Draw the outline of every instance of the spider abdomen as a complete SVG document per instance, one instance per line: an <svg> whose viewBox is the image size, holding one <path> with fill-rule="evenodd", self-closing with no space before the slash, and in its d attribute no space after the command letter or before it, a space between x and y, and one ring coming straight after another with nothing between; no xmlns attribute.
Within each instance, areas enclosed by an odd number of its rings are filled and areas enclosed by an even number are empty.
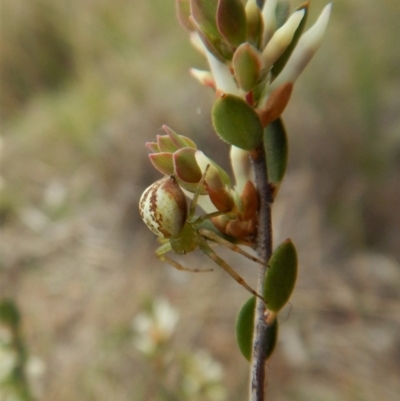
<svg viewBox="0 0 400 401"><path fill-rule="evenodd" d="M153 233L162 238L170 238L179 234L183 228L186 221L188 210L186 198L183 192L176 181L174 177L167 176L152 184L145 190L140 199L139 206L140 215L147 226Z"/></svg>

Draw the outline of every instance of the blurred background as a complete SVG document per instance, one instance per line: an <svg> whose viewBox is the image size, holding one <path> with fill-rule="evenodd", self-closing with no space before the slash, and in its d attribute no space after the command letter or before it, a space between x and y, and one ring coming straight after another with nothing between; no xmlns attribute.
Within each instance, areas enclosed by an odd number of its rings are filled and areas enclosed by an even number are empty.
<svg viewBox="0 0 400 401"><path fill-rule="evenodd" d="M245 400L247 395L248 365L235 346L234 318L248 294L220 269L204 274L181 273L155 258L156 239L140 220L137 207L142 191L159 177L147 158L145 142L154 140L163 123L194 139L200 148L228 169L227 147L215 137L210 120L213 92L201 87L187 74L190 67L206 68L205 62L190 45L186 31L177 23L173 1L103 0L3 0L1 5L0 268L0 295L16 300L22 316L22 331L29 356L29 377L37 401ZM300 78L284 116L290 141L289 170L274 206L275 244L290 236L298 248L300 262L299 279L289 307L281 313L279 342L269 365L269 399L276 401L396 401L400 390L400 115L400 56L398 20L400 10L398 0L336 0L324 44ZM255 267L236 255L221 249L221 255L251 283L255 282ZM181 260L187 266L206 267L210 263L203 255L194 253ZM327 1L312 0L309 24L315 20ZM151 344L142 344L146 339L158 344L154 352Z"/></svg>

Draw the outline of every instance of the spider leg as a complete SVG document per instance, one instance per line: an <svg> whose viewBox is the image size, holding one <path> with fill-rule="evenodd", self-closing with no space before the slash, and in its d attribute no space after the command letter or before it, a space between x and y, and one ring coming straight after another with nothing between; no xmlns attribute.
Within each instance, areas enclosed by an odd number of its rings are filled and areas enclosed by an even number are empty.
<svg viewBox="0 0 400 401"><path fill-rule="evenodd" d="M264 298L259 294L251 287L247 283L238 273L234 270L222 259L215 253L207 243L204 239L199 245L200 249L217 264L221 267L236 281L251 293L265 302L266 302Z"/></svg>
<svg viewBox="0 0 400 401"><path fill-rule="evenodd" d="M206 269L193 269L185 267L166 255L166 253L172 250L169 241L168 243L164 244L157 249L155 253L156 255L160 260L165 262L169 264L178 270L182 271L195 272L193 273L202 272L210 272L214 270L212 268Z"/></svg>
<svg viewBox="0 0 400 401"><path fill-rule="evenodd" d="M204 237L213 241L214 241L219 244L227 247L233 251L234 251L240 254L253 261L262 265L265 265L265 262L253 256L238 246L234 244L223 238L214 232L206 229L200 229L199 228L198 233Z"/></svg>
<svg viewBox="0 0 400 401"><path fill-rule="evenodd" d="M188 216L189 219L193 217L194 215L198 199L201 192L201 190L205 181L205 178L210 165L207 165L207 166L199 182L190 205Z"/></svg>

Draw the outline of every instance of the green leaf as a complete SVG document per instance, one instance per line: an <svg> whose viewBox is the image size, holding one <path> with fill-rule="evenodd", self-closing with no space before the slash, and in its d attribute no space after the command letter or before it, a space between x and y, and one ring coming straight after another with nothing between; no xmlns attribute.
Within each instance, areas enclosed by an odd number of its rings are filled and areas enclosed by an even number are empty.
<svg viewBox="0 0 400 401"><path fill-rule="evenodd" d="M174 169L176 176L185 182L192 183L198 183L202 177L202 173L197 163L195 158L195 154L196 150L192 148L183 148L174 153L173 156Z"/></svg>
<svg viewBox="0 0 400 401"><path fill-rule="evenodd" d="M199 37L208 51L214 55L217 59L223 62L227 60L231 60L233 53L232 49L221 39L218 37L213 36L203 31L196 21L192 19L192 21L195 31L198 33Z"/></svg>
<svg viewBox="0 0 400 401"><path fill-rule="evenodd" d="M284 0L286 1L279 1L276 6L275 13L277 28L278 29L282 26L284 25L288 18L290 13L290 6L289 1Z"/></svg>
<svg viewBox="0 0 400 401"><path fill-rule="evenodd" d="M244 100L237 96L229 94L225 94L217 99L213 107L212 114L213 125L218 135L227 143L248 151L256 149L261 144L263 137L263 128L260 120L254 109Z"/></svg>
<svg viewBox="0 0 400 401"><path fill-rule="evenodd" d="M243 305L241 309L237 318L236 325L236 337L239 348L244 357L249 361L251 360L252 347L252 343L254 327L254 320L256 301L255 297L253 296Z"/></svg>
<svg viewBox="0 0 400 401"><path fill-rule="evenodd" d="M167 152L172 153L177 150L179 149L178 146L175 145L171 139L171 138L166 135L157 135L157 141L158 147L160 152Z"/></svg>
<svg viewBox="0 0 400 401"><path fill-rule="evenodd" d="M288 145L286 131L281 118L278 118L270 123L264 130L264 143L266 154L268 174L269 181L276 187L280 185L286 171L288 156Z"/></svg>
<svg viewBox="0 0 400 401"><path fill-rule="evenodd" d="M10 327L15 327L19 325L21 317L17 307L14 301L8 298L5 298L0 300L0 322L12 326Z"/></svg>
<svg viewBox="0 0 400 401"><path fill-rule="evenodd" d="M158 153L160 150L157 143L155 142L146 142L146 147L153 153Z"/></svg>
<svg viewBox="0 0 400 401"><path fill-rule="evenodd" d="M282 55L278 59L272 67L271 71L273 78L276 78L283 69L289 59L301 36L305 27L307 20L309 7L309 3L307 2L298 7L296 10L297 11L304 9L305 11L304 15L299 25L294 34L291 42Z"/></svg>
<svg viewBox="0 0 400 401"><path fill-rule="evenodd" d="M253 344L254 318L255 314L256 300L254 296L253 296L244 304L239 313L236 323L236 337L239 348L243 356L250 362L251 358ZM272 354L275 348L278 336L278 322L276 318L271 325L267 327L267 336L266 334L267 341L265 355L265 360L267 360Z"/></svg>
<svg viewBox="0 0 400 401"><path fill-rule="evenodd" d="M169 127L165 125L163 125L163 129L167 134L170 138L172 142L176 145L177 148L183 148L188 147L192 148L197 149L196 145L191 139L181 135L179 135Z"/></svg>
<svg viewBox="0 0 400 401"><path fill-rule="evenodd" d="M174 167L173 162L172 153L166 152L160 152L162 153L158 153L150 154L149 157L151 162L155 168L163 174L166 175L173 175L174 171Z"/></svg>
<svg viewBox="0 0 400 401"><path fill-rule="evenodd" d="M220 33L232 47L236 47L246 41L247 29L247 25L245 9L243 2L240 0L219 0L216 17L217 26Z"/></svg>
<svg viewBox="0 0 400 401"><path fill-rule="evenodd" d="M274 252L268 264L269 268L268 268L264 283L264 298L266 299L268 309L277 313L288 301L293 291L297 276L297 254L294 246L290 239L288 239L281 244Z"/></svg>
<svg viewBox="0 0 400 401"><path fill-rule="evenodd" d="M232 60L232 64L234 71L235 76L239 87L245 91L248 92L256 85L259 79L262 65L262 61L260 53L258 50L248 43L243 43L237 48L235 52Z"/></svg>
<svg viewBox="0 0 400 401"><path fill-rule="evenodd" d="M217 10L218 4L218 0L190 0L191 11L191 15L203 32L209 35L216 37L220 36L217 26L216 19Z"/></svg>

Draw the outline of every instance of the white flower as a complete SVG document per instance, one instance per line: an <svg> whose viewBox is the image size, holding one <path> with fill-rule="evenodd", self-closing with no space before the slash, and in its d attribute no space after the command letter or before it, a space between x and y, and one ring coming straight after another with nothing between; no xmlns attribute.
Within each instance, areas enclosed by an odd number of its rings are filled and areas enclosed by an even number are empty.
<svg viewBox="0 0 400 401"><path fill-rule="evenodd" d="M183 387L186 393L186 395L191 397L191 399L197 399L195 395L203 395L201 399L205 399L212 401L222 401L226 399L226 392L221 383L222 377L222 368L220 364L212 358L212 357L207 351L199 350L188 359L185 372L185 376L183 378Z"/></svg>
<svg viewBox="0 0 400 401"><path fill-rule="evenodd" d="M271 67L285 51L290 44L293 38L294 34L303 18L305 14L305 10L301 9L293 13L282 27L279 28L274 34L263 51L262 56L265 64L264 67L269 70Z"/></svg>
<svg viewBox="0 0 400 401"><path fill-rule="evenodd" d="M277 78L272 84L270 88L270 93L284 83L289 82L294 83L311 59L320 46L322 42L329 21L332 4L330 3L324 8L315 24L306 32L301 37L290 58L282 71Z"/></svg>
<svg viewBox="0 0 400 401"><path fill-rule="evenodd" d="M4 324L0 323L0 346L5 345L7 345L11 343L13 338L12 336L12 332L10 327Z"/></svg>
<svg viewBox="0 0 400 401"><path fill-rule="evenodd" d="M18 361L18 355L16 351L10 348L6 347L0 347L0 384L5 380L6 380L11 373Z"/></svg>
<svg viewBox="0 0 400 401"><path fill-rule="evenodd" d="M177 310L171 306L167 300L163 299L158 299L153 302L151 312L142 312L135 317L132 322L132 327L137 335L134 341L135 347L146 355L150 355L154 353L160 345L164 344L171 336L179 319L179 314Z"/></svg>

